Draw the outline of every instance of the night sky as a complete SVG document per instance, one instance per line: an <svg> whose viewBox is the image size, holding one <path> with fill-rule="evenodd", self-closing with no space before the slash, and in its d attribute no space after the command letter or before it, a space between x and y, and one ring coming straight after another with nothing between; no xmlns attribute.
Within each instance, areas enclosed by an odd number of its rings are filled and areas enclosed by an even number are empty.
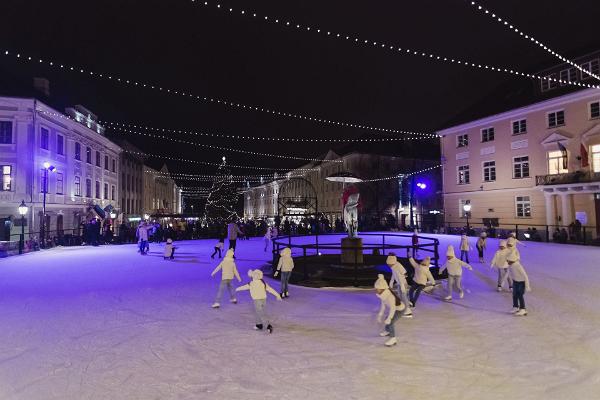
<svg viewBox="0 0 600 400"><path fill-rule="evenodd" d="M212 0L209 7L188 0L92 1L3 0L0 22L0 49L66 64L206 96L290 112L388 128L431 132L506 80L517 79L523 85L533 85L532 81L391 52L300 31L239 14L241 9L306 25L442 55L528 71L557 61L548 53L476 11L464 0L432 0L381 2L323 1L222 1L220 11ZM357 137L368 134L365 130L338 127L250 111L241 110L108 82L32 63L26 63L0 55L0 95L13 95L5 81L12 79L29 82L34 75L50 79L52 96L68 104L83 104L105 120L160 127L232 134L295 137ZM597 20L600 4L589 0L563 2L508 0L480 3L563 54L572 55L597 43ZM217 163L224 154L233 163L271 167L295 167L303 162L243 155L188 146L132 135L116 135L130 140L144 151ZM174 136L222 146L289 155L316 157L327 150L328 145L304 145L201 138L178 135ZM168 161L171 172L214 173L216 168ZM381 152L400 152L407 142L381 143ZM253 174L257 171L234 169L234 174ZM239 11L229 14L229 6ZM185 187L198 184L181 182ZM417 145L413 154L422 152Z"/></svg>

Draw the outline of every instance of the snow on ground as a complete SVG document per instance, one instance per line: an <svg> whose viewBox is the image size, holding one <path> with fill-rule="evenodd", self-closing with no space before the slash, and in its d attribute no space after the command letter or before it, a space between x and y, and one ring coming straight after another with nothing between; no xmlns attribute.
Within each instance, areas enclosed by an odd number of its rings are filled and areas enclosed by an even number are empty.
<svg viewBox="0 0 600 400"><path fill-rule="evenodd" d="M395 348L384 348L375 319L379 303L372 291L315 289L292 287L290 298L282 302L267 301L276 331L272 335L252 330L254 322L249 292L240 292L237 306L224 301L221 310L210 309L219 281L208 276L217 262L209 258L215 240L179 242L175 261L162 261L162 246L151 244L151 255L140 256L133 245L54 249L0 260L0 399L248 399L508 399L600 399L600 295L600 248L528 242L521 252L523 263L529 273L533 291L525 296L530 315L521 318L510 315L511 295L496 292L495 272L473 261L476 270L464 272L465 299L444 303L442 288L420 298L413 320L402 319L395 325L401 341ZM238 242L238 265L244 280L248 268L256 268L269 259L261 239ZM456 236L437 236L444 246L459 243ZM490 239L486 259L490 260L498 241Z"/></svg>

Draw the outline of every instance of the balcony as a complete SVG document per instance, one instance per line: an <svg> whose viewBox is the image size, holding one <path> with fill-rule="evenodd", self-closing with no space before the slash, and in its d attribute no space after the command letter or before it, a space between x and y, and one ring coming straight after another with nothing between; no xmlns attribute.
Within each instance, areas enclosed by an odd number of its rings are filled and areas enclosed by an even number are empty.
<svg viewBox="0 0 600 400"><path fill-rule="evenodd" d="M600 172L594 172L590 171L586 172L582 171L576 171L576 172L561 174L546 175L536 176L536 186L555 185L560 185L581 183L594 182L600 182Z"/></svg>

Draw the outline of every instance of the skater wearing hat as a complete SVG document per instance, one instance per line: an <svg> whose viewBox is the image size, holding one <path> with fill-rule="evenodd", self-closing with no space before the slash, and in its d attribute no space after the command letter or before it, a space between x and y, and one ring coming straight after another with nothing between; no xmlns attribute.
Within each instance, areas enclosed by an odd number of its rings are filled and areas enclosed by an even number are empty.
<svg viewBox="0 0 600 400"><path fill-rule="evenodd" d="M471 248L469 244L467 235L462 233L461 238L460 245L460 249L461 253L460 258L461 261L466 261L466 263L469 263L469 255L468 253Z"/></svg>
<svg viewBox="0 0 600 400"><path fill-rule="evenodd" d="M412 248L413 258L417 256L418 256L418 246L419 242L418 237L418 231L416 228L412 236Z"/></svg>
<svg viewBox="0 0 600 400"><path fill-rule="evenodd" d="M445 264L441 267L439 273L441 274L446 268L448 271L448 295L443 299L447 301L452 300L452 296L453 288L456 288L459 293L459 297L462 299L464 297L464 293L461 282L462 280L462 266L472 271L472 267L468 264L460 260L455 257L454 247L451 245L449 245L446 252L447 260Z"/></svg>
<svg viewBox="0 0 600 400"><path fill-rule="evenodd" d="M288 285L291 274L294 267L294 262L292 257L290 248L287 247L282 250L276 271L273 277L277 277L280 270L281 272L281 284L280 295L283 299L289 297L288 289Z"/></svg>
<svg viewBox="0 0 600 400"><path fill-rule="evenodd" d="M174 253L176 248L173 244L173 239L169 238L166 243L163 256L164 256L165 261L167 259L174 259Z"/></svg>
<svg viewBox="0 0 600 400"><path fill-rule="evenodd" d="M479 237L476 243L476 247L478 251L479 258L479 262L484 264L484 251L486 247L487 236L486 232L482 232Z"/></svg>
<svg viewBox="0 0 600 400"><path fill-rule="evenodd" d="M413 282L410 287L409 294L410 307L414 308L421 292L425 288L428 283L432 286L436 284L435 280L432 275L430 269L430 257L426 256L419 264L411 256L409 259L410 264L413 266L414 270Z"/></svg>
<svg viewBox="0 0 600 400"><path fill-rule="evenodd" d="M520 260L520 253L518 249L517 248L517 243L521 243L513 236L509 236L507 240L506 239L508 253L509 252L513 252L516 254L517 260Z"/></svg>
<svg viewBox="0 0 600 400"><path fill-rule="evenodd" d="M392 274L389 284L390 289L394 289L394 283L397 283L397 294L400 298L403 304L407 305L406 306L402 314L402 317L407 318L412 318L412 312L408 306L409 305L408 292L408 284L406 280L406 275L407 273L403 265L398 261L396 256L394 252L390 252L386 260L386 264L390 267Z"/></svg>
<svg viewBox="0 0 600 400"><path fill-rule="evenodd" d="M508 279L509 289L512 290L512 279L506 276L508 273L508 264L506 260L506 255L507 257L509 251L507 247L507 240L501 240L499 244L499 248L496 252L491 262L490 267L498 269L497 287L497 291L500 292L502 291L502 284L506 278Z"/></svg>
<svg viewBox="0 0 600 400"><path fill-rule="evenodd" d="M528 276L524 268L520 262L516 253L513 249L508 254L506 258L509 266L509 275L513 282L513 308L511 312L516 316L524 316L528 314L525 306L524 296L525 292L531 291Z"/></svg>
<svg viewBox="0 0 600 400"><path fill-rule="evenodd" d="M231 283L234 277L241 283L241 279L234 260L234 250L229 248L224 258L212 272L211 277L215 275L220 270L222 270L222 277L216 297L212 307L215 308L220 308L220 301L224 288L227 287L230 295L230 302L236 305L237 301L233 287Z"/></svg>
<svg viewBox="0 0 600 400"><path fill-rule="evenodd" d="M397 344L397 339L395 333L394 323L399 319L402 311L407 307L401 300L390 288L384 278L384 274L379 274L377 279L374 285L377 297L380 299L381 305L377 317L378 323L385 323L384 329L379 335L383 337L389 336L390 338L385 342L385 346L393 346ZM383 318L386 307L389 309L388 315L384 322Z"/></svg>
<svg viewBox="0 0 600 400"><path fill-rule="evenodd" d="M236 288L236 291L242 291L249 290L252 300L253 298L256 319L255 330L262 330L264 325L266 325L267 332L272 334L273 328L269 321L265 311L267 295L267 291L277 298L280 302L282 299L278 293L263 280L263 272L257 269L258 270L249 270L248 275L252 280L247 284Z"/></svg>

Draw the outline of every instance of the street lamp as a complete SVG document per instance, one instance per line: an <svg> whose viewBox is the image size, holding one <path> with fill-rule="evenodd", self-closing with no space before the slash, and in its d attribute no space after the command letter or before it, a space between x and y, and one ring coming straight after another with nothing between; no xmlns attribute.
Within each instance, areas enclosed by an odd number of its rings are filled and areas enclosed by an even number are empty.
<svg viewBox="0 0 600 400"><path fill-rule="evenodd" d="M470 203L467 203L463 205L463 209L465 213L465 215L467 219L467 235L469 234L470 228L469 224L469 220L471 209L472 207Z"/></svg>
<svg viewBox="0 0 600 400"><path fill-rule="evenodd" d="M20 206L18 207L18 211L21 216L21 221L22 231L20 236L19 249L19 254L22 254L24 249L24 236L25 216L28 212L28 208L25 203L23 199L22 202Z"/></svg>
<svg viewBox="0 0 600 400"><path fill-rule="evenodd" d="M41 247L45 249L45 243L46 229L45 225L46 219L46 197L48 186L48 171L53 172L57 169L48 162L43 162L44 172L44 178L43 197L43 214L41 224L40 234L41 238L40 239Z"/></svg>

